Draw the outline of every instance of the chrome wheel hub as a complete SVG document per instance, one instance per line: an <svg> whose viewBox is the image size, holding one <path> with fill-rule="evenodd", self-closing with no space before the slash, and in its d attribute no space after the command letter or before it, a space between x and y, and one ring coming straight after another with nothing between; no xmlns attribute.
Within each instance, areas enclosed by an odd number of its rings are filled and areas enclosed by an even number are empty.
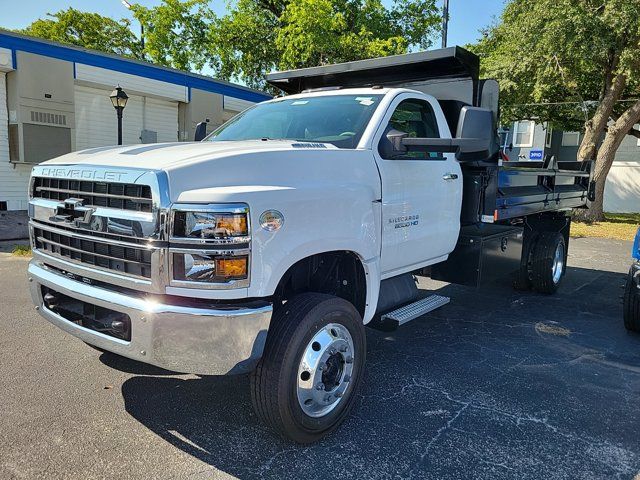
<svg viewBox="0 0 640 480"><path fill-rule="evenodd" d="M317 332L307 345L304 351L298 368L297 387L297 396L300 406L305 414L312 417L321 417L331 412L340 402L349 386L353 370L354 354L354 346L352 338L348 330L342 324L330 323Z"/></svg>
<svg viewBox="0 0 640 480"><path fill-rule="evenodd" d="M558 284L560 281L563 273L564 267L564 245L561 243L559 243L556 249L553 262L552 269L552 277L554 284Z"/></svg>

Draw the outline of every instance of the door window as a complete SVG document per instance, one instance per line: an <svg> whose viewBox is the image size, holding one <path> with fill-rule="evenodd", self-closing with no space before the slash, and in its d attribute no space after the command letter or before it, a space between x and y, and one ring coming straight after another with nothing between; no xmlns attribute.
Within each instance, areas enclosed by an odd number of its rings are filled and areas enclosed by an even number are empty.
<svg viewBox="0 0 640 480"><path fill-rule="evenodd" d="M394 129L408 133L410 138L439 138L439 134L437 122L432 107L427 101L415 99L403 100L397 107L391 117L389 124Z"/></svg>
<svg viewBox="0 0 640 480"><path fill-rule="evenodd" d="M417 99L409 99L403 101L397 106L390 119L386 131L387 132L392 129L407 133L409 138L440 138L438 126L434 111L429 102ZM423 151L411 151L398 155L393 155L393 158L410 159L442 159L441 155ZM380 153L383 158L389 158L389 155L384 154L384 148L379 148ZM381 143L389 140L383 136Z"/></svg>

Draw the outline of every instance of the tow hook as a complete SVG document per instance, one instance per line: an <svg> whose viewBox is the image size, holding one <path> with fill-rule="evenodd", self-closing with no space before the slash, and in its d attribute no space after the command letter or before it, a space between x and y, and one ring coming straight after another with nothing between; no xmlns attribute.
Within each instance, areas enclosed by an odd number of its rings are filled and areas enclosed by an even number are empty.
<svg viewBox="0 0 640 480"><path fill-rule="evenodd" d="M43 298L45 304L48 309L53 310L55 309L57 298L51 293L46 293Z"/></svg>

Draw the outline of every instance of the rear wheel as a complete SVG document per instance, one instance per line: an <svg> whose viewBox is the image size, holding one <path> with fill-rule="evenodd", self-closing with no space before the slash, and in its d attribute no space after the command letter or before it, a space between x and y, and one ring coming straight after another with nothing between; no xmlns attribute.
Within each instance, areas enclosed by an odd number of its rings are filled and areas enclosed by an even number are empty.
<svg viewBox="0 0 640 480"><path fill-rule="evenodd" d="M623 300L623 315L625 328L630 331L640 332L640 292L637 288L633 276L633 272L630 271L627 278Z"/></svg>
<svg viewBox="0 0 640 480"><path fill-rule="evenodd" d="M520 291L527 291L532 289L532 265L533 249L525 243L523 249L520 269L517 272L514 279L513 284L514 289Z"/></svg>
<svg viewBox="0 0 640 480"><path fill-rule="evenodd" d="M365 332L361 317L352 304L343 299L329 295L316 293L304 293L293 298L274 314L263 357L251 377L251 391L254 408L259 418L283 437L301 443L310 443L318 440L336 429L347 416L353 404L354 397L360 385L365 362L366 348Z"/></svg>
<svg viewBox="0 0 640 480"><path fill-rule="evenodd" d="M533 255L531 263L532 276L531 281L533 287L537 292L551 294L556 292L564 275L566 267L566 246L564 238L561 233L553 232L541 232L533 249Z"/></svg>

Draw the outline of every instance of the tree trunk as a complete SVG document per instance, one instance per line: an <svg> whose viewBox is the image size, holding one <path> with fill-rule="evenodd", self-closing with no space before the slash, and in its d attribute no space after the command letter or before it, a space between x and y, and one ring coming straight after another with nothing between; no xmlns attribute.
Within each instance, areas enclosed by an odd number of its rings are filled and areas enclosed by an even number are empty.
<svg viewBox="0 0 640 480"><path fill-rule="evenodd" d="M605 90L601 100L592 118L585 123L585 133L578 152L578 156L577 160L592 160L596 158L599 140L607 125L612 113L614 106L621 95L626 85L626 75L622 74L616 75L611 83Z"/></svg>
<svg viewBox="0 0 640 480"><path fill-rule="evenodd" d="M640 119L640 101L637 101L619 117L617 121L608 128L604 141L598 150L595 165L593 178L596 183L596 199L591 205L590 209L579 216L588 221L600 221L604 220L604 213L603 204L606 179L615 158L616 153L625 136L632 130L634 126Z"/></svg>

